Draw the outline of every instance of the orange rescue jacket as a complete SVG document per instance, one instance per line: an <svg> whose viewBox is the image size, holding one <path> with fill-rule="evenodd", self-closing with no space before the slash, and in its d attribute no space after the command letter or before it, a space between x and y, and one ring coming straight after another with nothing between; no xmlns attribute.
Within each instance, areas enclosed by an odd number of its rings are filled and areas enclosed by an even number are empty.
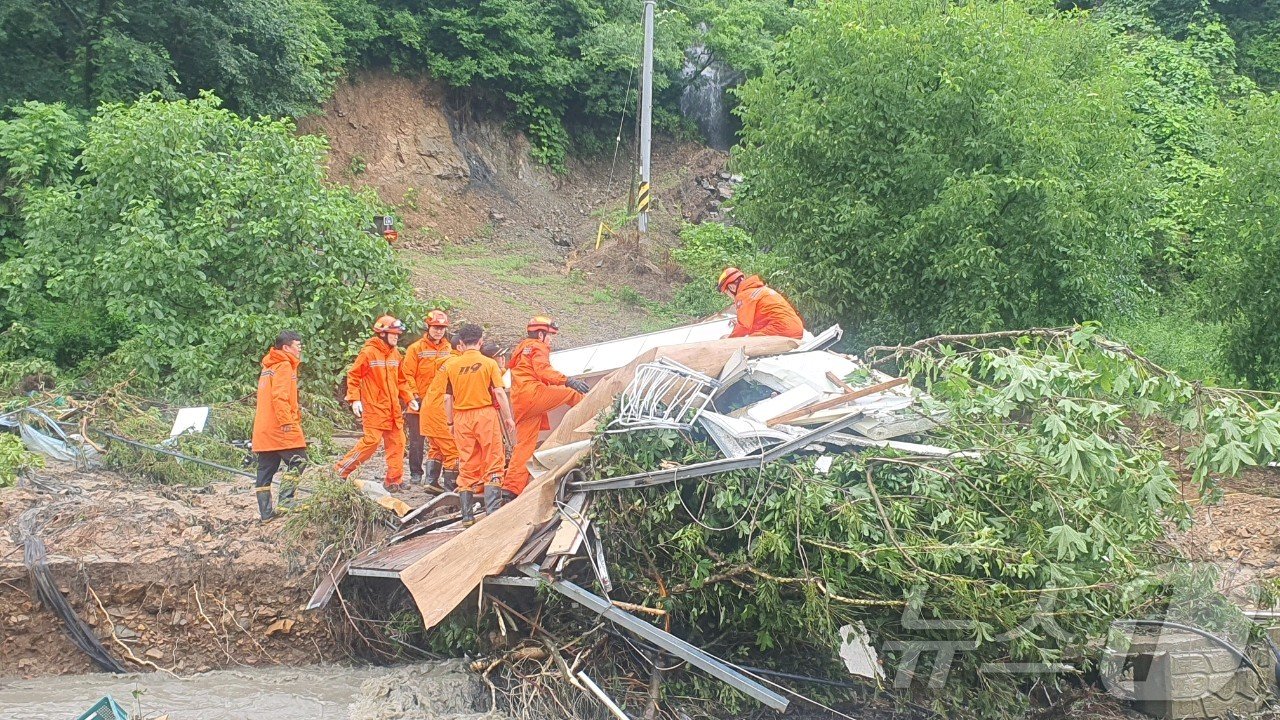
<svg viewBox="0 0 1280 720"><path fill-rule="evenodd" d="M439 367L454 353L452 345L446 335L437 342L425 335L407 348L403 363L404 375L412 393L425 405L430 387ZM443 404L441 399L441 409Z"/></svg>
<svg viewBox="0 0 1280 720"><path fill-rule="evenodd" d="M292 354L273 347L262 359L256 399L256 408L251 445L253 452L268 452L282 450L306 448L306 442L302 431L298 394L298 382L297 369L300 359Z"/></svg>
<svg viewBox="0 0 1280 720"><path fill-rule="evenodd" d="M533 338L526 338L513 349L509 369L511 381L511 400L514 413L518 416L523 414L525 406L530 403L538 391L545 386L564 386L568 377L551 367L549 358L551 351L550 346L544 341ZM549 417L543 413L540 426L541 430L550 430Z"/></svg>
<svg viewBox="0 0 1280 720"><path fill-rule="evenodd" d="M760 277L753 274L742 281L735 295L734 305L737 315L735 326L729 337L760 336L779 336L800 339L804 332L803 321L788 301L779 293L766 285Z"/></svg>
<svg viewBox="0 0 1280 720"><path fill-rule="evenodd" d="M403 372L402 358L398 349L389 345L379 338L373 337L368 340L358 354L348 374L346 400L350 402L361 401L363 405L363 426L368 429L389 430L404 426L401 402L407 405L413 398Z"/></svg>
<svg viewBox="0 0 1280 720"><path fill-rule="evenodd" d="M526 338L513 349L509 368L513 393L546 385L565 385L567 377L552 367L549 358L551 350L549 345L544 341L532 338Z"/></svg>

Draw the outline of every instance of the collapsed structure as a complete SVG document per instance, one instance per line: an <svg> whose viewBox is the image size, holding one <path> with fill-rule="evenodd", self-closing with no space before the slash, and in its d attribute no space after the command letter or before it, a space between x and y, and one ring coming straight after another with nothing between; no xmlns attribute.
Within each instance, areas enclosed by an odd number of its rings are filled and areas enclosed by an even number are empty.
<svg viewBox="0 0 1280 720"><path fill-rule="evenodd" d="M442 621L482 583L533 586L544 583L578 603L775 709L786 709L787 699L726 663L626 612L616 604L560 577L568 560L593 541L590 508L592 493L661 484L764 465L795 454L837 454L869 447L891 447L922 455L945 456L966 453L897 440L932 429L945 414L904 379L889 377L850 357L827 349L842 337L839 326L800 341L774 337L724 338L728 321L717 319L657 333L553 353L551 362L558 370L593 386L582 402L556 419L531 463L534 478L522 496L471 527L462 527L457 495L443 494L401 518L401 530L333 572L317 590L308 608L322 608L347 577L397 578L410 590L427 630ZM711 439L724 457L688 466L655 467L627 476L588 479L578 466L601 435L655 428L699 431ZM611 584L602 552L590 553L598 582L607 596Z"/></svg>

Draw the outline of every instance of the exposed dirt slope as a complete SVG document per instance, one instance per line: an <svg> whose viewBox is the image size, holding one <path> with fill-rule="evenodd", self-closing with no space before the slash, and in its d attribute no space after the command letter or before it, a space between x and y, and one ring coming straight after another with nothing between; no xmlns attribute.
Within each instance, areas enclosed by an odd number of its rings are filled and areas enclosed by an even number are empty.
<svg viewBox="0 0 1280 720"><path fill-rule="evenodd" d="M280 520L262 526L256 519L256 502L247 483L217 483L204 488L145 486L126 482L108 472L77 473L72 467L51 467L39 472L42 485L56 489L57 495L25 489L4 490L0 510L0 623L0 677L92 672L97 668L66 638L60 621L35 601L24 565L17 520L26 512L34 510L37 536L45 542L49 564L66 598L95 631L110 653L136 669L167 669L187 673L217 668L264 664L301 665L341 657L327 620L321 614L300 612L312 592L318 557L286 548Z"/></svg>
<svg viewBox="0 0 1280 720"><path fill-rule="evenodd" d="M634 229L605 237L600 251L594 248L602 219L615 226L625 216L632 174L628 148L623 147L616 162L612 156L569 162L567 174L556 174L530 158L528 139L499 123L450 106L438 84L375 71L358 75L339 86L324 115L300 121L300 131L326 135L332 147L330 179L375 191L401 221L399 249L423 298L452 302L461 318L487 324L499 338L516 339L529 315L548 312L561 321L563 345L583 344L651 330L671 322L670 317L655 317L651 303L666 300L684 278L668 258L682 223L715 212L723 198L708 179L722 173L728 156L695 144L658 138L653 155L655 200L649 239L637 249L624 241L634 238Z"/></svg>

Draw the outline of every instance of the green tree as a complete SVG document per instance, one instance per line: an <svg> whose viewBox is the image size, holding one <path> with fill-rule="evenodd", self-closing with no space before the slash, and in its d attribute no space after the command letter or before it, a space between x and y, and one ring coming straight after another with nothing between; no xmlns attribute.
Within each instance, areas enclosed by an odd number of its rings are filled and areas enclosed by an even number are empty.
<svg viewBox="0 0 1280 720"><path fill-rule="evenodd" d="M106 104L88 124L74 178L26 191L22 208L22 254L0 265L0 293L8 354L47 357L66 365L87 360L107 376L137 370L140 383L179 394L201 393L208 399L240 396L252 386L256 359L278 331L289 327L304 334L309 378L316 383L337 375L348 358L349 344L366 333L371 319L384 312L415 314L418 309L404 270L397 265L386 242L362 231L376 210L372 197L324 184L324 140L297 134L291 121L242 118L220 107L215 97L169 102L153 97L134 104ZM44 164L66 166L65 146L56 146Z"/></svg>
<svg viewBox="0 0 1280 720"><path fill-rule="evenodd" d="M1280 144L1276 129L1280 127L1280 96L1266 95L1247 100L1238 116L1223 123L1223 140L1217 159L1222 169L1214 188L1219 201L1214 204L1212 218L1214 262L1207 267L1204 296L1214 303L1219 314L1227 323L1227 359L1234 371L1258 387L1280 388Z"/></svg>
<svg viewBox="0 0 1280 720"><path fill-rule="evenodd" d="M808 312L849 322L867 339L917 337L947 330L1059 324L1106 313L1128 303L1147 250L1138 231L1149 214L1151 148L1136 129L1126 96L1134 75L1107 29L1076 15L1033 12L1011 3L979 4L941 9L937 2L844 0L828 4L788 36L773 68L741 88L742 145L736 159L747 178L737 215L761 243L803 270L773 278L795 292Z"/></svg>
<svg viewBox="0 0 1280 720"><path fill-rule="evenodd" d="M20 0L0 0L0 65L7 69L0 79L0 107L29 99L51 102L60 101L90 109L100 102L126 101L156 90L167 97L196 97L203 90L211 90L227 99L229 107L245 115L298 115L313 111L329 94L344 51L338 27L319 0L136 0L63 0L57 3L33 3Z"/></svg>

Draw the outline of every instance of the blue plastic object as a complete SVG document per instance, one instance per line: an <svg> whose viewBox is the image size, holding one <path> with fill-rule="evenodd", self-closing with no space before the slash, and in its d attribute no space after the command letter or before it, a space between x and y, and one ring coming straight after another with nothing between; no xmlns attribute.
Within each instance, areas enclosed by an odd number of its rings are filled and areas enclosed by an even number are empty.
<svg viewBox="0 0 1280 720"><path fill-rule="evenodd" d="M91 707L88 711L81 715L77 720L129 720L128 714L109 696L105 696Z"/></svg>

